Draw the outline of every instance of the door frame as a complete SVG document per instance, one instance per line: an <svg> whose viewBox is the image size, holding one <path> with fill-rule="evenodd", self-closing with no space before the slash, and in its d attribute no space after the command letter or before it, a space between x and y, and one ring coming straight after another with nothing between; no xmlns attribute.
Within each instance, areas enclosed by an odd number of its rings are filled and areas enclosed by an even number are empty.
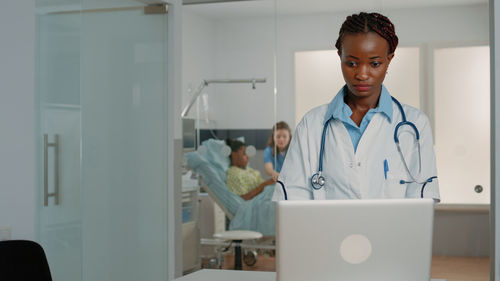
<svg viewBox="0 0 500 281"><path fill-rule="evenodd" d="M166 189L164 198L167 207L166 214L167 214L165 227L167 235L165 252L167 256L168 263L167 272L169 281L182 276L182 239L181 216L181 172L182 154L177 152L180 152L179 146L182 142L181 106L182 94L182 0L162 0L168 5L167 30L167 70L166 121L165 127L166 137L165 149L166 153L164 163L166 163Z"/></svg>
<svg viewBox="0 0 500 281"><path fill-rule="evenodd" d="M500 231L496 231L500 226L500 213L497 214L496 202L500 202L500 192L496 192L497 185L500 181L500 169L500 150L496 148L496 144L500 142L500 114L495 114L500 111L500 71L495 71L500 68L500 60L496 60L498 56L500 59L500 44L497 44L497 41L500 37L496 38L495 31L500 29L500 5L495 5L495 0L489 0L490 46L490 76L491 98L490 102L491 112L491 142L490 146L491 152L491 179L490 227L490 241L491 245L490 260L490 280L495 281L500 281L500 271L497 267L497 257L500 252Z"/></svg>

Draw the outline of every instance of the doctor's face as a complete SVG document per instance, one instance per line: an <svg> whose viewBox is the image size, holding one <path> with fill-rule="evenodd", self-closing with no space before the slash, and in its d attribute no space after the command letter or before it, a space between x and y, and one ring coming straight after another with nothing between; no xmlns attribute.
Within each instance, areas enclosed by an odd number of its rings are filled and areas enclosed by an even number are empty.
<svg viewBox="0 0 500 281"><path fill-rule="evenodd" d="M381 36L374 32L363 33L347 34L343 38L341 48L338 53L341 60L341 67L344 79L346 83L350 93L359 98L370 97L378 97L381 91L381 86L386 74L390 62L394 54L388 54L389 46L388 42Z"/></svg>

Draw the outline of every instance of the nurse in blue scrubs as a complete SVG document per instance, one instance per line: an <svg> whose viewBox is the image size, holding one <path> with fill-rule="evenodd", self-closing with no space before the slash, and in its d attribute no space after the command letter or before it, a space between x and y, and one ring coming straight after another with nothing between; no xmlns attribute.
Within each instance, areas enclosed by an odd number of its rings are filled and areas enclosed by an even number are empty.
<svg viewBox="0 0 500 281"><path fill-rule="evenodd" d="M268 141L268 145L264 151L264 165L266 174L272 177L275 181L278 179L291 139L291 132L290 128L286 122L280 120L272 129L272 133Z"/></svg>

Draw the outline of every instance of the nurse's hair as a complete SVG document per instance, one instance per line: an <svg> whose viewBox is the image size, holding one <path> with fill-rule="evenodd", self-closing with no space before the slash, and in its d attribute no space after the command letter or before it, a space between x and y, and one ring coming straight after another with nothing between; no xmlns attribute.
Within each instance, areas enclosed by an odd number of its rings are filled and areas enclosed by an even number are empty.
<svg viewBox="0 0 500 281"><path fill-rule="evenodd" d="M273 126L271 135L270 136L266 144L272 148L272 155L275 156L275 152L277 149L278 151L277 146L275 150L275 145L274 136L276 131L282 129L287 130L289 133L290 138L288 143L284 150L285 151L287 150L291 141L292 135L291 130L288 124L284 121L279 121Z"/></svg>
<svg viewBox="0 0 500 281"><path fill-rule="evenodd" d="M371 13L361 12L361 13L348 16L342 25L339 32L339 36L336 42L335 47L341 52L342 43L343 37L347 34L352 34L374 32L381 36L388 42L389 46L389 54L394 53L395 50L398 44L398 38L395 32L395 28L392 22L386 17L378 13Z"/></svg>

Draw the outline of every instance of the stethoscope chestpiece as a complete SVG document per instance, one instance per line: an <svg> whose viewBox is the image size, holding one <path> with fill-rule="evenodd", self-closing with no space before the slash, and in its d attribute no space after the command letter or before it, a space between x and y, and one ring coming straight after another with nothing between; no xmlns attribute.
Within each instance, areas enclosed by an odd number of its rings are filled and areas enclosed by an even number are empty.
<svg viewBox="0 0 500 281"><path fill-rule="evenodd" d="M321 174L321 172L317 172L319 173L315 173L311 178L311 184L313 188L313 189L318 190L322 188L323 187L325 183L325 179Z"/></svg>

